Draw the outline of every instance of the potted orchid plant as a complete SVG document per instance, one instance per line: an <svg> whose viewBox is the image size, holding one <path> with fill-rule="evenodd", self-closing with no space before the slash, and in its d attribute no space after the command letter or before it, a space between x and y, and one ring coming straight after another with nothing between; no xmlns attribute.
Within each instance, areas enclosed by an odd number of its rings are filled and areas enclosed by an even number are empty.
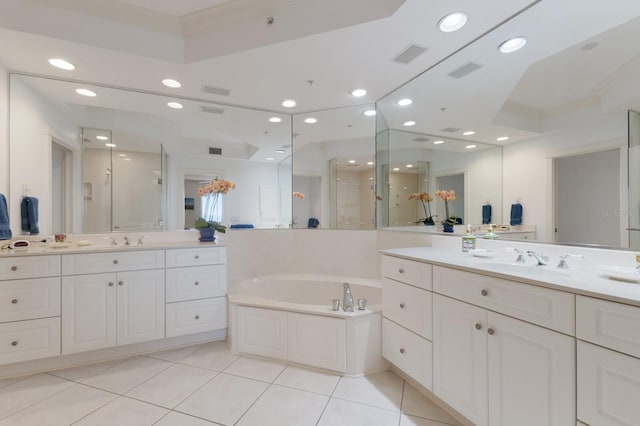
<svg viewBox="0 0 640 426"><path fill-rule="evenodd" d="M433 199L428 192L422 192L420 193L414 193L409 196L409 200L417 200L421 202L423 206L425 214L425 218L419 220L415 222L416 224L421 222L425 225L434 225L435 223L434 218L438 217L433 215L432 216L430 208L430 203Z"/></svg>
<svg viewBox="0 0 640 426"><path fill-rule="evenodd" d="M446 219L442 223L444 232L453 232L453 227L458 219L454 216L451 216L449 212L449 203L456 199L455 190L439 190L435 193L437 197L444 202L445 207Z"/></svg>
<svg viewBox="0 0 640 426"><path fill-rule="evenodd" d="M215 220L214 215L217 209L221 196L227 194L232 189L236 187L235 183L229 180L217 178L198 188L197 193L204 199L206 211L205 216L198 218L195 223L195 228L199 230L201 235L200 241L215 241L214 232L217 231L221 233L226 233L226 227L221 224L219 220Z"/></svg>

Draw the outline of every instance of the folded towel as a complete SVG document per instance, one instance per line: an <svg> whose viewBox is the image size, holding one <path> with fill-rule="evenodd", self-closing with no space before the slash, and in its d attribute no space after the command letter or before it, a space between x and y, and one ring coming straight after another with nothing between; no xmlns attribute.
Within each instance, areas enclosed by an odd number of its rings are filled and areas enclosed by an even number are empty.
<svg viewBox="0 0 640 426"><path fill-rule="evenodd" d="M32 235L39 234L38 219L38 199L34 197L23 197L21 204L21 228L23 232L27 232Z"/></svg>
<svg viewBox="0 0 640 426"><path fill-rule="evenodd" d="M490 204L487 204L482 206L482 224L491 224L492 207Z"/></svg>
<svg viewBox="0 0 640 426"><path fill-rule="evenodd" d="M232 229L253 229L255 225L251 224L233 224L229 226Z"/></svg>
<svg viewBox="0 0 640 426"><path fill-rule="evenodd" d="M12 235L9 219L8 210L5 196L2 194L0 194L0 240L6 240L11 239Z"/></svg>
<svg viewBox="0 0 640 426"><path fill-rule="evenodd" d="M521 225L522 223L523 206L519 203L515 203L511 205L510 221L510 225L514 226L515 225Z"/></svg>
<svg viewBox="0 0 640 426"><path fill-rule="evenodd" d="M319 224L319 220L316 218L309 218L308 223L308 228L317 228Z"/></svg>

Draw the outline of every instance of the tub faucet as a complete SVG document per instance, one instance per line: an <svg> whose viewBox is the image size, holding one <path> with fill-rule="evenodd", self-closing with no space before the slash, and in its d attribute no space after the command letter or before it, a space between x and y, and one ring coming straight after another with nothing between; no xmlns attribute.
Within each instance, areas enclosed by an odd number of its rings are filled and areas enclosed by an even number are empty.
<svg viewBox="0 0 640 426"><path fill-rule="evenodd" d="M354 306L353 299L349 283L344 283L343 310L346 312L353 312L354 310Z"/></svg>

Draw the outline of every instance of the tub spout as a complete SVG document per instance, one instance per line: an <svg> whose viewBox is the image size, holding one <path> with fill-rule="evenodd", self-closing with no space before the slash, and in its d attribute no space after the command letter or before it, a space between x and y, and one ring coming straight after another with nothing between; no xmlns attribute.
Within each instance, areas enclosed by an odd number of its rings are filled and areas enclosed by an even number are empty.
<svg viewBox="0 0 640 426"><path fill-rule="evenodd" d="M353 312L354 310L354 306L353 299L349 283L344 283L343 309L346 312Z"/></svg>

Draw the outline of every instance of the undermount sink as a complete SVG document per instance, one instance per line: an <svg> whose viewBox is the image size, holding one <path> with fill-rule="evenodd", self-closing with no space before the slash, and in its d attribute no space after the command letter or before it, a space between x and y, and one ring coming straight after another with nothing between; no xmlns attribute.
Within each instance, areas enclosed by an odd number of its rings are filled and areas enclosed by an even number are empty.
<svg viewBox="0 0 640 426"><path fill-rule="evenodd" d="M615 266L601 265L597 265L596 269L599 275L605 276L611 279L632 282L636 282L636 283L640 281L640 271L638 268L630 267Z"/></svg>
<svg viewBox="0 0 640 426"><path fill-rule="evenodd" d="M546 277L567 277L571 274L567 271L552 269L553 267L548 265L540 266L533 264L507 263L487 262L489 263L481 263L476 266L488 270L500 273L531 276Z"/></svg>

